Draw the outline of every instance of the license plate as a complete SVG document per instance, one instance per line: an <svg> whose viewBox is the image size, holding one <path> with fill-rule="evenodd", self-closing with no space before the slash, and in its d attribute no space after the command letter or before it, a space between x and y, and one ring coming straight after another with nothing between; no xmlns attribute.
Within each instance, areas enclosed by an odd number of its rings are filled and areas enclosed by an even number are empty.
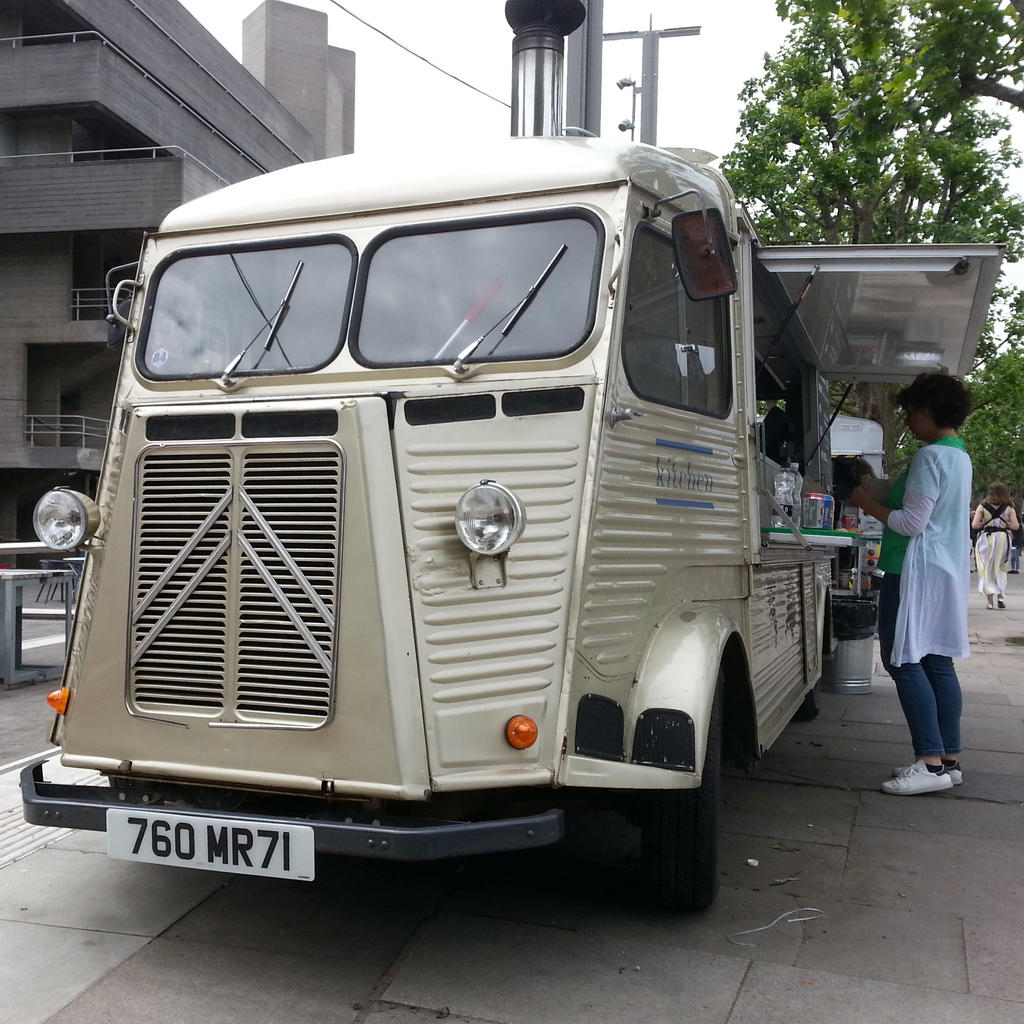
<svg viewBox="0 0 1024 1024"><path fill-rule="evenodd" d="M314 835L312 827L182 814L166 815L156 811L110 808L106 818L107 852L111 858L224 872L313 881L315 873Z"/></svg>

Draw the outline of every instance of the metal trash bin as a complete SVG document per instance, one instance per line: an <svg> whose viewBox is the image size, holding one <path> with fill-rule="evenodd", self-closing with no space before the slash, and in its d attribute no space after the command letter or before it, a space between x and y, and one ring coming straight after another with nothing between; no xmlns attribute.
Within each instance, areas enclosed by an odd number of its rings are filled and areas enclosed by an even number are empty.
<svg viewBox="0 0 1024 1024"><path fill-rule="evenodd" d="M861 694L871 692L874 645L874 636L877 626L877 603L874 595L834 593L832 597L832 632L837 642L834 654L823 659L821 689L825 692L844 694Z"/></svg>

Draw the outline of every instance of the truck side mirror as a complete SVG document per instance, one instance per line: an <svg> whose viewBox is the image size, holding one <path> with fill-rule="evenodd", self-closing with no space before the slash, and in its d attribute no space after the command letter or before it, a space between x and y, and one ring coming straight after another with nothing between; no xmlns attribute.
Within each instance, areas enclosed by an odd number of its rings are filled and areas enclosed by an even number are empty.
<svg viewBox="0 0 1024 1024"><path fill-rule="evenodd" d="M126 279L119 282L115 288L110 304L110 310L105 318L108 325L106 348L118 348L125 342L129 325L128 316L130 312L136 282Z"/></svg>
<svg viewBox="0 0 1024 1024"><path fill-rule="evenodd" d="M720 211L712 207L699 210L678 213L672 218L671 227L677 268L687 294L692 300L697 301L729 295L736 291L737 283L730 241Z"/></svg>

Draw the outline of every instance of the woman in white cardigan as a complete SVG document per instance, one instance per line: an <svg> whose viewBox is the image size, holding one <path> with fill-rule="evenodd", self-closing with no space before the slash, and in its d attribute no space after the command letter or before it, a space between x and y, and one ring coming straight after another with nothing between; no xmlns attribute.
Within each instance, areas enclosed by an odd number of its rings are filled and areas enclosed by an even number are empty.
<svg viewBox="0 0 1024 1024"><path fill-rule="evenodd" d="M913 457L907 471L893 480L884 504L862 487L855 489L850 501L885 524L878 567L884 571L879 604L879 642L883 665L894 680L911 735L916 760L882 784L882 791L897 796L946 790L962 782L960 725L962 694L952 658L969 656L967 621L970 536L965 516L971 498L972 466L963 442L955 433L970 411L970 394L960 379L940 373L921 374L897 396L911 433L925 444Z"/></svg>

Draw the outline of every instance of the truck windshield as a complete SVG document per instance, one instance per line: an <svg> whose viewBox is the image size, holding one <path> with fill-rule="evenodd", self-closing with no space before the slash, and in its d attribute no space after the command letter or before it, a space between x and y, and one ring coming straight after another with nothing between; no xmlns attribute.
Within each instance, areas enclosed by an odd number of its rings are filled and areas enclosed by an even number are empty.
<svg viewBox="0 0 1024 1024"><path fill-rule="evenodd" d="M227 383L241 375L304 372L326 364L337 352L344 337L352 288L354 257L348 241L335 238L284 245L184 252L158 268L146 312L138 358L140 372L152 379L212 377Z"/></svg>
<svg viewBox="0 0 1024 1024"><path fill-rule="evenodd" d="M371 366L472 363L550 357L566 354L586 340L594 324L602 234L600 222L580 210L526 220L509 218L430 226L387 233L377 240L367 254L353 353L359 361Z"/></svg>

